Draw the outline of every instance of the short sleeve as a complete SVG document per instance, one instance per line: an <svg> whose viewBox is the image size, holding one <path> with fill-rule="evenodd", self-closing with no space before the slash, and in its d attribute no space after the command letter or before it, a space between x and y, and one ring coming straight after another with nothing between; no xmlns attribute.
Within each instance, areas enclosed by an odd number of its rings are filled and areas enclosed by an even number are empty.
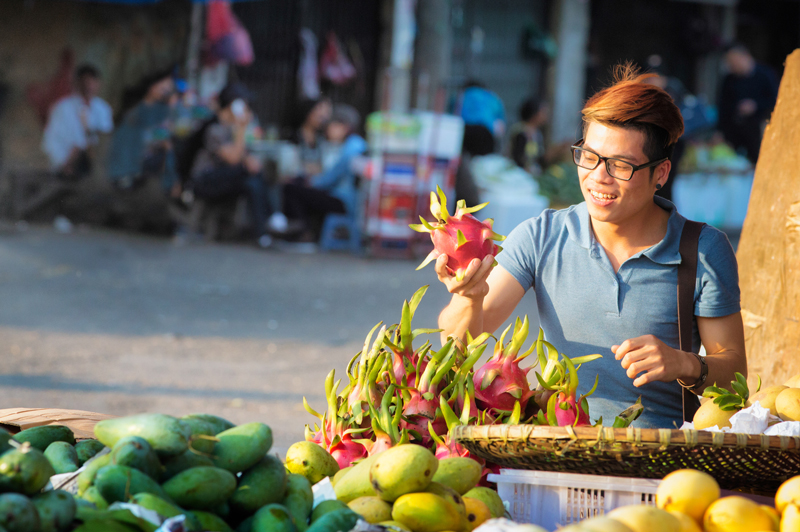
<svg viewBox="0 0 800 532"><path fill-rule="evenodd" d="M527 220L516 227L508 236L505 241L501 243L503 250L497 257L498 263L515 278L526 291L534 285L536 262L536 236L541 224L541 216Z"/></svg>
<svg viewBox="0 0 800 532"><path fill-rule="evenodd" d="M205 135L204 144L206 150L210 153L215 154L224 145L230 142L229 128L223 124L215 123L208 127Z"/></svg>
<svg viewBox="0 0 800 532"><path fill-rule="evenodd" d="M701 234L698 246L698 254L697 287L695 295L695 315L702 317L722 317L741 311L738 265L734 251L726 235L718 230L706 225Z"/></svg>

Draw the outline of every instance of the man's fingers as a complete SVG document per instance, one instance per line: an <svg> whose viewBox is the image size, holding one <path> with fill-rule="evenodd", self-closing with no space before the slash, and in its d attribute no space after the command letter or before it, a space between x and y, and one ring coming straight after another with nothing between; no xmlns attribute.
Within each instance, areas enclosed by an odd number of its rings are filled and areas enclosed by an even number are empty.
<svg viewBox="0 0 800 532"><path fill-rule="evenodd" d="M633 351L645 345L644 337L636 337L624 341L618 346L616 350L612 349L615 353L616 360L622 360L625 355L629 352Z"/></svg>
<svg viewBox="0 0 800 532"><path fill-rule="evenodd" d="M445 254L442 254L436 259L434 268L440 279L451 277L447 271L446 266L448 258Z"/></svg>
<svg viewBox="0 0 800 532"><path fill-rule="evenodd" d="M643 359L634 360L629 363L626 369L626 373L629 378L634 379L640 373L650 371L658 366L658 361L656 361L651 358L641 358Z"/></svg>

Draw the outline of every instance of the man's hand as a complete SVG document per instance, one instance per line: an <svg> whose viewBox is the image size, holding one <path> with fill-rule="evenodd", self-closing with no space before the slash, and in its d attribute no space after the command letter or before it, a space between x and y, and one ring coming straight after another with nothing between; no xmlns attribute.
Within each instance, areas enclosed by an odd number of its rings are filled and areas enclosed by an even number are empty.
<svg viewBox="0 0 800 532"><path fill-rule="evenodd" d="M651 382L670 382L680 378L692 383L699 375L701 369L694 367L700 364L691 354L671 348L653 335L646 335L626 340L620 345L615 345L611 347L616 359L621 361L621 366L627 370L627 376L632 379L634 386L639 387Z"/></svg>
<svg viewBox="0 0 800 532"><path fill-rule="evenodd" d="M464 277L460 282L448 272L446 267L448 259L446 255L442 254L437 259L435 263L435 270L439 279L447 288L449 292L472 300L480 302L485 298L489 291L489 287L487 279L492 270L493 265L495 258L491 255L487 255L482 261L476 258L472 260L465 271Z"/></svg>

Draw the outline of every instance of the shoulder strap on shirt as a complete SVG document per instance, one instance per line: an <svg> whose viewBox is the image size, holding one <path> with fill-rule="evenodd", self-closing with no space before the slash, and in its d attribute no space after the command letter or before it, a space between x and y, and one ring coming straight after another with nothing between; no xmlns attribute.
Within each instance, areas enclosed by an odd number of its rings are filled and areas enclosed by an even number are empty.
<svg viewBox="0 0 800 532"><path fill-rule="evenodd" d="M694 318L694 298L697 270L698 244L701 231L705 224L687 220L684 225L681 236L679 248L681 262L678 267L678 285L677 289L679 334L680 350L688 352L693 352L692 338ZM696 411L699 407L699 398L688 389L682 388L682 400L684 421L691 421Z"/></svg>

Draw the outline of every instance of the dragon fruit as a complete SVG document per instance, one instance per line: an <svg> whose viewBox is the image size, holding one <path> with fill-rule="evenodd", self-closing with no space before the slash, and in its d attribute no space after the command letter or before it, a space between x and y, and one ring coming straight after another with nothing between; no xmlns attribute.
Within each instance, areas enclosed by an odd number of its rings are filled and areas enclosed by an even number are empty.
<svg viewBox="0 0 800 532"><path fill-rule="evenodd" d="M496 344L494 355L482 366L475 373L473 378L475 386L477 406L492 413L509 412L513 411L517 402L523 412L534 393L530 388L527 378L527 374L534 366L524 369L519 366L522 360L532 353L535 345L524 354L517 356L528 335L529 325L527 316L523 320L517 319L515 323L511 340L505 345L503 344L505 336L511 330L512 324L507 327Z"/></svg>
<svg viewBox="0 0 800 532"><path fill-rule="evenodd" d="M591 425L589 414L588 397L594 393L598 385L598 377L596 376L594 385L587 394L577 397L577 389L579 382L577 371L581 364L603 357L599 354L589 355L572 359L562 353L560 362L558 358L558 351L550 344L543 339L543 332L540 328L539 337L535 345L539 359L540 367L544 368L542 374L535 373L541 388L547 392L552 392L547 400L546 413L540 411L537 417L540 424L555 426L586 426ZM548 356L543 355L545 346L548 351Z"/></svg>
<svg viewBox="0 0 800 532"><path fill-rule="evenodd" d="M366 429L352 426L351 421L341 416L340 411L339 399L337 393L340 381L334 382L335 370L332 370L325 379L325 388L328 405L328 411L324 414L319 414L311 408L304 396L304 406L309 413L320 419L321 425L316 425L313 433L307 424L305 428L305 436L307 441L313 441L327 450L336 460L340 468L345 468L350 466L355 462L367 457L368 453L366 447L361 443L353 440L353 435L363 433Z"/></svg>
<svg viewBox="0 0 800 532"><path fill-rule="evenodd" d="M441 329L411 329L411 323L415 312L422 298L429 287L425 285L415 292L410 300L406 300L403 305L400 324L396 326L392 334L387 334L384 343L393 353L393 371L395 382L401 385L405 377L407 384L412 384L416 381L417 368L423 360L421 369L424 371L426 356L431 347L430 342L425 342L417 351L413 347L413 341L422 334L432 334L441 332Z"/></svg>
<svg viewBox="0 0 800 532"><path fill-rule="evenodd" d="M369 408L373 439L364 441L363 442L370 457L394 446L409 442L409 436L407 430L399 428L402 417L402 396L392 383L387 388L378 410L370 403ZM395 407L394 414L390 411L394 399Z"/></svg>
<svg viewBox="0 0 800 532"><path fill-rule="evenodd" d="M346 398L348 411L354 417L355 423L361 425L363 421L363 414L368 411L368 404L380 404L382 397L382 392L378 384L378 377L384 369L388 356L382 349L385 338L385 326L381 328L374 343L370 346L371 339L376 330L383 323L378 323L370 332L366 338L362 351L353 358L348 365L347 372L351 382L341 395ZM359 362L355 372L353 366L359 357Z"/></svg>
<svg viewBox="0 0 800 532"><path fill-rule="evenodd" d="M421 224L410 224L411 229L420 232L429 232L435 248L419 266L418 271L443 254L448 257L447 267L450 274L455 276L457 280L462 280L469 263L474 259L482 260L489 255L495 256L503 249L494 243L494 240L501 241L506 238L492 231L493 219L482 222L471 214L485 207L486 203L474 207L468 208L463 200L458 200L455 215L450 215L447 208L447 201L444 192L437 185L437 193L431 192L430 209L437 222L430 223L420 215Z"/></svg>
<svg viewBox="0 0 800 532"><path fill-rule="evenodd" d="M441 392L441 384L443 380L450 372L456 361L458 351L454 344L452 337L440 350L432 354L423 372L420 374L418 365L417 377L413 386L409 385L403 392L403 420L400 427L407 429L411 433L424 445L429 445L428 422L432 423L437 434L443 433L447 430L446 423L439 410L439 401L437 397Z"/></svg>

